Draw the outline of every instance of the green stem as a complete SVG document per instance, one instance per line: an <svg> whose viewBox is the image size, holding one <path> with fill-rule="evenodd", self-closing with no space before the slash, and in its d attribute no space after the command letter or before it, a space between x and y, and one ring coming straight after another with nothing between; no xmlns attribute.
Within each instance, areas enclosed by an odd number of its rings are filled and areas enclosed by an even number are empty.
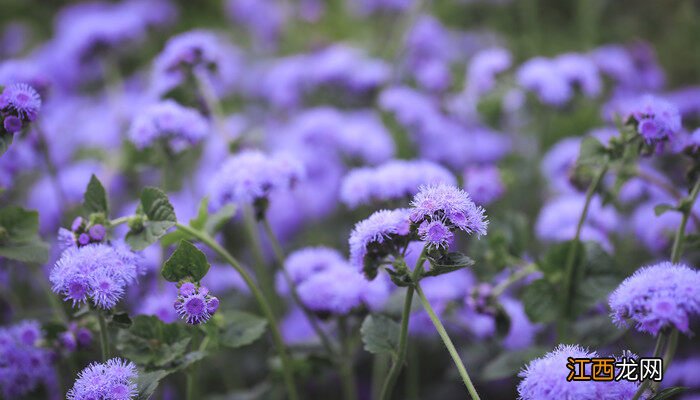
<svg viewBox="0 0 700 400"><path fill-rule="evenodd" d="M387 373L389 358L383 354L376 354L373 359L372 372L371 399L379 399L381 395L382 385L381 386L382 379Z"/></svg>
<svg viewBox="0 0 700 400"><path fill-rule="evenodd" d="M273 275L268 267L263 253L262 246L254 217L252 208L247 207L244 211L244 222L247 234L251 242L252 246L251 250L253 254L255 274L259 282L264 295L270 300L273 311L277 314L281 314L282 310L282 305L275 289Z"/></svg>
<svg viewBox="0 0 700 400"><path fill-rule="evenodd" d="M567 316L569 315L574 294L574 279L576 275L576 265L575 261L577 256L577 251L579 246L581 231L587 217L591 201L600 183L608 170L609 164L607 157L600 169L589 186L586 193L584 205L576 227L575 235L569 246L565 265L564 269L565 273L564 284L565 295L563 305L562 315ZM560 334L566 330L567 321L562 317L559 331Z"/></svg>
<svg viewBox="0 0 700 400"><path fill-rule="evenodd" d="M536 264L532 263L520 269L511 274L508 279L500 283L494 287L491 294L493 298L497 298L507 290L510 286L533 273L538 270Z"/></svg>
<svg viewBox="0 0 700 400"><path fill-rule="evenodd" d="M408 354L406 380L406 398L409 400L420 400L419 391L419 380L420 382L418 355L417 347L413 346L408 349Z"/></svg>
<svg viewBox="0 0 700 400"><path fill-rule="evenodd" d="M418 282L415 282L415 289L422 304L429 316L432 322L449 352L470 395L473 400L481 400L458 353L444 327L425 296Z"/></svg>
<svg viewBox="0 0 700 400"><path fill-rule="evenodd" d="M192 228L183 224L177 223L176 227L180 230L187 233L196 238L209 247L228 263L239 273L258 303L270 326L273 341L280 358L282 365L284 379L289 399L292 400L298 400L298 396L292 368L291 361L274 315L270 306L260 290L247 272L231 254L222 247L212 238L206 233Z"/></svg>
<svg viewBox="0 0 700 400"><path fill-rule="evenodd" d="M185 374L186 376L186 397L185 395L186 400L191 400L195 399L195 380L194 373L195 372L190 369L188 369Z"/></svg>
<svg viewBox="0 0 700 400"><path fill-rule="evenodd" d="M332 358L336 353L330 339L326 334L311 311L304 305L299 296L295 283L284 266L285 260L284 252L271 227L267 218L263 218L261 222L271 244L277 262L281 272L286 282L293 300L299 306L315 332L320 339L323 346ZM340 361L341 365L344 361Z"/></svg>
<svg viewBox="0 0 700 400"><path fill-rule="evenodd" d="M682 219L674 238L671 257L671 262L675 264L679 262L682 255L683 245L685 237L685 232L689 217L700 190L700 180L699 178L693 187L688 197L689 203L682 213Z"/></svg>
<svg viewBox="0 0 700 400"><path fill-rule="evenodd" d="M339 362L343 389L343 398L346 400L356 400L357 398L356 382L353 365L353 357L352 346L350 341L347 323L347 318L343 316L339 318L338 322L339 326L339 333L340 337L342 358Z"/></svg>
<svg viewBox="0 0 700 400"><path fill-rule="evenodd" d="M653 355L654 358L657 358L661 356L661 353L667 338L667 334L664 332L662 332L658 335ZM633 400L638 400L642 395L649 387L651 385L651 381L647 380L642 382L639 387L632 399Z"/></svg>
<svg viewBox="0 0 700 400"><path fill-rule="evenodd" d="M414 284L407 287L402 313L398 346L398 351L393 361L388 374L385 379L380 395L380 400L389 400L399 375L404 364L407 350L408 327L415 288ZM416 282L418 277L422 270L422 265L427 249L426 245L423 249L416 262L412 275L413 282Z"/></svg>
<svg viewBox="0 0 700 400"><path fill-rule="evenodd" d="M110 221L110 225L113 227L124 223L128 223L132 216L124 216L112 220Z"/></svg>
<svg viewBox="0 0 700 400"><path fill-rule="evenodd" d="M107 361L110 357L110 350L109 333L107 329L107 324L104 315L99 311L95 311L97 315L100 329L100 335L101 353L103 362Z"/></svg>

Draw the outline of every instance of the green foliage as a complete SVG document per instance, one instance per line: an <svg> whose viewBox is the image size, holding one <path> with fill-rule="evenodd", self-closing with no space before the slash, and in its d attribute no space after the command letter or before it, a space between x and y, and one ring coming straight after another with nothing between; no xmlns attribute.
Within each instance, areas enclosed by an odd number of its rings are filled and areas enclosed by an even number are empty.
<svg viewBox="0 0 700 400"><path fill-rule="evenodd" d="M171 324L166 324L157 317L140 315L135 317L130 328L119 332L117 348L124 357L148 369L163 368L167 369L180 367L192 338L190 330L184 325L175 323Z"/></svg>
<svg viewBox="0 0 700 400"><path fill-rule="evenodd" d="M480 375L483 380L498 380L515 376L528 362L545 354L547 349L540 347L531 347L523 350L507 351L501 353L486 364Z"/></svg>
<svg viewBox="0 0 700 400"><path fill-rule="evenodd" d="M368 315L362 323L360 331L365 350L374 354L390 354L394 357L398 352L399 326L394 320L382 315Z"/></svg>
<svg viewBox="0 0 700 400"><path fill-rule="evenodd" d="M657 393L648 400L663 400L675 398L679 394L689 389L686 387L677 387L673 387L667 388Z"/></svg>
<svg viewBox="0 0 700 400"><path fill-rule="evenodd" d="M102 213L105 217L109 215L109 208L106 190L94 174L91 177L84 195L83 207L87 213Z"/></svg>
<svg viewBox="0 0 700 400"><path fill-rule="evenodd" d="M258 339L265 333L267 322L264 318L248 313L239 311L230 311L223 314L221 320L225 324L220 328L219 339L219 343L223 346L231 348L236 348L248 345L254 342Z"/></svg>
<svg viewBox="0 0 700 400"><path fill-rule="evenodd" d="M0 257L3 257L23 262L36 263L44 263L48 261L48 245L42 241L38 234L38 213L15 206L8 206L0 209Z"/></svg>
<svg viewBox="0 0 700 400"><path fill-rule="evenodd" d="M167 230L175 225L177 221L173 206L171 205L167 196L164 192L156 188L145 188L141 195L141 200L137 212L137 219L130 223L130 229L126 236L126 242L135 250L142 250L154 243L165 234Z"/></svg>
<svg viewBox="0 0 700 400"><path fill-rule="evenodd" d="M161 272L164 279L171 282L178 282L183 280L190 279L196 282L200 281L206 274L210 267L205 254L190 242L182 240L175 251L165 263Z"/></svg>
<svg viewBox="0 0 700 400"><path fill-rule="evenodd" d="M448 273L474 265L474 261L470 258L463 254L458 252L450 252L450 253L434 255L428 254L427 258L431 265L431 269L423 274L423 276L437 276Z"/></svg>
<svg viewBox="0 0 700 400"><path fill-rule="evenodd" d="M219 232L224 226L236 213L238 208L233 204L229 204L223 207L215 213L209 214L208 209L209 200L206 196L200 203L196 217L189 221L189 225L194 229L205 232L209 235L212 236ZM188 233L181 230L177 230L164 235L160 241L163 246L170 246L182 240L193 240L194 238Z"/></svg>

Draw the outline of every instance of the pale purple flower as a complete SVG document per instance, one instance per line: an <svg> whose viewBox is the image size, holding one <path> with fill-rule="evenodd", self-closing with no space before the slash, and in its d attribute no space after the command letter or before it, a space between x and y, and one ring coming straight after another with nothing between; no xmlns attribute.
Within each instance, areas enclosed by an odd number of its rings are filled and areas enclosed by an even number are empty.
<svg viewBox="0 0 700 400"><path fill-rule="evenodd" d="M185 282L180 286L178 296L174 303L174 307L180 317L185 320L188 324L195 325L207 322L218 309L219 305L219 299L210 295L208 289L203 286L198 286L190 282Z"/></svg>
<svg viewBox="0 0 700 400"><path fill-rule="evenodd" d="M3 91L0 95L0 111L5 118L12 117L21 120L18 122L30 122L35 120L41 107L42 103L40 96L31 86L23 83L17 83L5 87Z"/></svg>
<svg viewBox="0 0 700 400"><path fill-rule="evenodd" d="M113 358L104 363L93 363L81 371L72 388L67 392L67 400L100 399L128 400L137 398L137 388L136 381L138 374L136 367L132 362L118 358Z"/></svg>
<svg viewBox="0 0 700 400"><path fill-rule="evenodd" d="M184 107L172 100L164 100L164 101L150 105L136 115L132 122L129 132L129 138L139 150L151 146L159 140L163 140L172 150L179 152L195 145L203 140L209 132L209 123L196 109Z"/></svg>
<svg viewBox="0 0 700 400"><path fill-rule="evenodd" d="M510 68L512 61L511 53L505 49L496 47L483 50L474 55L469 64L467 72L466 84L467 86L465 90L477 96L484 94L490 91L495 87L496 83L495 79L498 74Z"/></svg>
<svg viewBox="0 0 700 400"><path fill-rule="evenodd" d="M644 138L647 143L655 143L670 139L681 130L681 118L677 108L666 100L649 95L645 95L629 106L624 113L624 117L633 120L636 124L637 132Z"/></svg>
<svg viewBox="0 0 700 400"><path fill-rule="evenodd" d="M379 166L360 168L350 171L343 180L340 191L341 201L353 209L360 205L397 200L407 199L416 194L420 186L441 183L456 185L456 180L450 171L435 163L422 160L393 160Z"/></svg>
<svg viewBox="0 0 700 400"><path fill-rule="evenodd" d="M306 247L290 253L285 261L284 267L292 282L297 285L316 274L332 268L345 265L347 262L339 251L329 247L319 246L317 247ZM276 287L278 292L282 294L288 294L287 282L281 273L277 275Z"/></svg>
<svg viewBox="0 0 700 400"><path fill-rule="evenodd" d="M602 81L599 74L598 69L592 60L587 56L576 53L567 53L557 56L554 60L557 70L568 82L571 86L580 88L583 94L588 97L596 97L602 92Z"/></svg>
<svg viewBox="0 0 700 400"><path fill-rule="evenodd" d="M488 223L486 218L484 209L474 203L468 193L452 185L440 184L421 187L419 191L411 202L410 219L413 223L420 224L424 222L440 221L452 229L458 229L470 234L485 235Z"/></svg>
<svg viewBox="0 0 700 400"><path fill-rule="evenodd" d="M418 228L418 234L421 240L425 242L431 248L447 248L451 243L454 237L454 235L448 226L440 220L434 220L432 221L423 221Z"/></svg>
<svg viewBox="0 0 700 400"><path fill-rule="evenodd" d="M690 318L700 313L700 272L685 265L662 262L657 264L641 268L624 281L620 285L609 297L609 302L612 312L612 321L621 326L628 326L628 321L633 323L638 331L650 333L656 336L663 328L674 327L685 334L690 334Z"/></svg>
<svg viewBox="0 0 700 400"><path fill-rule="evenodd" d="M300 298L304 305L311 310L321 314L328 313L338 315L345 315L362 304L362 299L361 295L368 282L358 271L348 266L340 266L312 274L298 286L297 290Z"/></svg>
<svg viewBox="0 0 700 400"><path fill-rule="evenodd" d="M504 194L505 189L502 177L498 168L494 166L476 166L467 168L464 173L464 188L469 193L476 204L483 205L487 205L499 199Z"/></svg>
<svg viewBox="0 0 700 400"><path fill-rule="evenodd" d="M409 233L410 224L408 217L409 211L405 209L397 209L395 210L381 210L374 213L364 220L356 224L349 238L350 256L351 265L358 270L363 270L368 278L373 278L377 275L374 263L383 261L386 257L399 254L394 241L406 237Z"/></svg>
<svg viewBox="0 0 700 400"><path fill-rule="evenodd" d="M517 71L516 78L519 85L526 89L535 93L538 97L540 101L548 105L561 106L568 102L573 95L573 91L566 76L558 69L556 63L549 59L542 57L535 57L524 63Z"/></svg>
<svg viewBox="0 0 700 400"><path fill-rule="evenodd" d="M55 375L53 370L51 353L48 349L41 347L45 338L38 321L26 320L16 324L5 327L0 327L0 395L8 399L16 399L25 398L40 385L46 386L46 391L58 390L55 386Z"/></svg>

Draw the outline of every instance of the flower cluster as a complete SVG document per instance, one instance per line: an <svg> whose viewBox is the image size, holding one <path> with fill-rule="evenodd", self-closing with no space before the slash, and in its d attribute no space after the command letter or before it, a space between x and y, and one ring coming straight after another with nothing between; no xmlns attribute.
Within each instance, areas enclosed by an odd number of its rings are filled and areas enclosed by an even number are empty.
<svg viewBox="0 0 700 400"><path fill-rule="evenodd" d="M81 347L87 347L91 345L93 338L92 333L88 328L80 327L75 323L70 323L67 330L61 333L58 338L58 341L61 348L68 352L72 352Z"/></svg>
<svg viewBox="0 0 700 400"><path fill-rule="evenodd" d="M371 280L376 277L378 267L388 256L398 254L400 247L406 245L410 231L409 211L405 209L398 209L394 210L379 210L366 219L356 224L349 238L350 258L351 265L357 269L363 271L366 277Z"/></svg>
<svg viewBox="0 0 700 400"><path fill-rule="evenodd" d="M196 110L182 106L171 100L166 100L147 107L133 119L129 133L129 138L135 144L137 148L142 149L153 145L157 140L162 139L176 152L182 151L200 142L207 134L209 130L209 125L206 119Z"/></svg>
<svg viewBox="0 0 700 400"><path fill-rule="evenodd" d="M67 400L102 399L127 400L136 398L137 392L136 380L138 376L138 372L135 365L132 362L118 358L113 358L103 363L93 363L81 371L73 387L67 392Z"/></svg>
<svg viewBox="0 0 700 400"><path fill-rule="evenodd" d="M38 322L27 320L12 326L0 328L0 392L4 398L11 399L25 398L42 383L52 389L57 389L52 386L56 384L52 366L52 356L50 351L40 346L44 340L44 335Z"/></svg>
<svg viewBox="0 0 700 400"><path fill-rule="evenodd" d="M209 289L203 286L198 286L190 282L185 282L180 286L178 296L174 303L174 307L181 318L185 320L188 324L196 325L207 322L218 309L219 305L219 298L209 295Z"/></svg>
<svg viewBox="0 0 700 400"><path fill-rule="evenodd" d="M610 295L609 300L613 321L620 326L626 326L628 320L634 321L637 331L646 332L656 335L664 328L673 327L689 335L690 318L694 315L700 314L700 273L688 266L666 262L657 264L641 268L621 283L619 287Z"/></svg>
<svg viewBox="0 0 700 400"><path fill-rule="evenodd" d="M81 217L76 217L71 225L71 229L59 228L58 239L63 248L76 247L81 247L90 244L100 243L104 241L106 237L106 228L101 224L95 224L89 225L88 221Z"/></svg>
<svg viewBox="0 0 700 400"><path fill-rule="evenodd" d="M570 370L566 368L568 358L588 358L598 357L597 352L590 352L578 345L559 345L556 349L542 357L531 361L518 375L523 379L518 386L519 399L526 400L578 399L585 400L608 399L629 399L633 397L638 387L638 383L625 380L613 381L592 381L594 380L570 382L566 380Z"/></svg>
<svg viewBox="0 0 700 400"><path fill-rule="evenodd" d="M217 174L212 178L210 187L211 199L211 206L217 209L229 203L242 204L249 204L266 199L270 193L277 190L282 191L290 189L304 176L303 167L294 159L281 154L270 156L258 151L251 150L242 152L228 159L220 168Z"/></svg>
<svg viewBox="0 0 700 400"><path fill-rule="evenodd" d="M374 201L383 202L395 200L407 199L416 194L420 186L443 183L452 185L457 184L454 176L446 169L438 164L427 161L412 161L396 160L388 162L377 167L366 167L353 170L347 174L343 180L340 193L341 200L348 206L352 208L365 204L370 204Z"/></svg>
<svg viewBox="0 0 700 400"><path fill-rule="evenodd" d="M127 249L125 245L118 243L113 246L105 244L90 244L80 247L70 247L63 252L51 271L50 276L53 291L64 296L66 301L71 301L73 305L83 303L90 299L95 306L104 309L112 309L124 295L126 287L134 283L141 270L139 265L140 259L136 254Z"/></svg>
<svg viewBox="0 0 700 400"><path fill-rule="evenodd" d="M5 87L0 96L0 118L2 118L4 130L9 133L14 133L18 132L28 123L34 121L37 117L42 103L39 94L29 85L22 83L17 83Z"/></svg>
<svg viewBox="0 0 700 400"><path fill-rule="evenodd" d="M442 184L422 187L411 202L410 221L418 227L418 234L420 238L433 248L445 248L452 240L454 230L460 230L470 234L485 235L488 223L485 218L484 209L474 203L468 193L454 186Z"/></svg>
<svg viewBox="0 0 700 400"><path fill-rule="evenodd" d="M649 144L656 143L671 139L681 128L681 118L677 107L665 100L649 95L645 95L629 107L626 117L635 122L637 131L644 139Z"/></svg>

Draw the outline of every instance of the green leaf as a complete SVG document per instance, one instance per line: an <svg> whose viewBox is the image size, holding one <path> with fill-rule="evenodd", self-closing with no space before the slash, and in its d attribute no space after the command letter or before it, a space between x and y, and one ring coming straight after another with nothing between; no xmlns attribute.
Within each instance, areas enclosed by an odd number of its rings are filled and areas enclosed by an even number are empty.
<svg viewBox="0 0 700 400"><path fill-rule="evenodd" d="M117 348L123 356L139 364L150 367L173 366L186 352L191 337L187 327L179 324L167 324L154 316L139 315L133 318L133 322L129 330L120 330L118 335Z"/></svg>
<svg viewBox="0 0 700 400"><path fill-rule="evenodd" d="M210 235L214 235L220 231L223 227L236 213L236 205L230 204L223 207L218 211L212 214L208 214L208 199L206 196L200 203L197 216L190 220L189 224L193 229L204 231ZM193 236L186 232L181 230L177 230L167 234L161 238L161 244L165 247L172 245L182 240L194 240Z"/></svg>
<svg viewBox="0 0 700 400"><path fill-rule="evenodd" d="M654 207L654 211L656 216L659 216L663 214L668 211L675 210L676 208L675 206L667 204L659 204Z"/></svg>
<svg viewBox="0 0 700 400"><path fill-rule="evenodd" d="M538 347L533 347L522 350L508 351L503 352L486 364L481 373L481 378L485 380L498 380L515 376L528 362L546 353L546 349Z"/></svg>
<svg viewBox="0 0 700 400"><path fill-rule="evenodd" d="M553 245L545 254L540 262L538 262L538 269L543 272L544 276L550 283L557 284L561 283L564 278L567 259L570 248L573 244L573 240ZM581 258L583 251L583 246L579 241L577 252L576 250L577 258Z"/></svg>
<svg viewBox="0 0 700 400"><path fill-rule="evenodd" d="M536 322L551 322L556 320L559 312L560 306L556 287L544 279L538 279L523 289L522 300L526 314L531 321Z"/></svg>
<svg viewBox="0 0 700 400"><path fill-rule="evenodd" d="M0 209L0 257L11 259L24 262L45 263L48 259L48 245L42 241L38 234L38 213L15 206L9 206Z"/></svg>
<svg viewBox="0 0 700 400"><path fill-rule="evenodd" d="M259 316L239 311L232 311L226 313L223 319L226 323L221 332L220 337L220 341L221 345L231 348L238 348L252 343L262 336L266 329L267 321Z"/></svg>
<svg viewBox="0 0 700 400"><path fill-rule="evenodd" d="M103 186L96 176L93 174L89 182L84 196L83 205L84 209L89 213L102 213L107 217L109 214L109 209L107 195Z"/></svg>
<svg viewBox="0 0 700 400"><path fill-rule="evenodd" d="M148 400L153 394L157 388L161 380L170 374L170 372L163 370L157 370L150 372L139 372L136 382L138 395L136 396L137 400Z"/></svg>
<svg viewBox="0 0 700 400"><path fill-rule="evenodd" d="M618 274L614 260L597 242L585 242L582 260L577 269L578 274L574 278L575 283L573 295L573 317L580 315L607 298L610 292L616 288L622 279Z"/></svg>
<svg viewBox="0 0 700 400"><path fill-rule="evenodd" d="M132 227L126 236L127 243L135 250L142 250L155 242L166 233L168 229L175 225L177 221L173 206L170 203L166 194L158 188L147 188L142 192L140 204L137 212L142 214L146 217L141 226L136 227Z"/></svg>
<svg viewBox="0 0 700 400"><path fill-rule="evenodd" d="M206 275L210 267L205 254L194 245L188 241L182 240L170 258L165 262L161 273L164 279L171 282L178 282L185 279L191 279L198 282Z"/></svg>
<svg viewBox="0 0 700 400"><path fill-rule="evenodd" d="M451 272L473 265L475 261L463 254L458 252L452 252L440 256L437 259L428 255L428 258L432 266L430 270L425 272L422 276L437 276Z"/></svg>
<svg viewBox="0 0 700 400"><path fill-rule="evenodd" d="M663 400L670 399L679 394L689 389L686 387L671 387L663 390L657 393L652 397L648 400Z"/></svg>
<svg viewBox="0 0 700 400"><path fill-rule="evenodd" d="M130 316L125 312L119 312L111 315L108 320L109 324L118 328L123 329L128 329L132 326L133 322Z"/></svg>
<svg viewBox="0 0 700 400"><path fill-rule="evenodd" d="M577 164L581 166L592 165L590 166L602 165L603 161L607 154L607 150L603 144L593 136L586 136L581 141L579 157L578 156Z"/></svg>
<svg viewBox="0 0 700 400"><path fill-rule="evenodd" d="M14 135L6 132L0 131L0 156L1 156L6 153L9 149L10 145L12 144L13 138Z"/></svg>
<svg viewBox="0 0 700 400"><path fill-rule="evenodd" d="M575 342L583 346L593 348L600 348L614 342L620 338L625 334L626 330L615 326L608 315L596 315L594 316L578 320L573 324L572 331L575 338Z"/></svg>
<svg viewBox="0 0 700 400"><path fill-rule="evenodd" d="M363 322L360 331L365 350L374 354L389 354L396 355L398 348L398 343L400 327L394 320L382 315L368 315Z"/></svg>

